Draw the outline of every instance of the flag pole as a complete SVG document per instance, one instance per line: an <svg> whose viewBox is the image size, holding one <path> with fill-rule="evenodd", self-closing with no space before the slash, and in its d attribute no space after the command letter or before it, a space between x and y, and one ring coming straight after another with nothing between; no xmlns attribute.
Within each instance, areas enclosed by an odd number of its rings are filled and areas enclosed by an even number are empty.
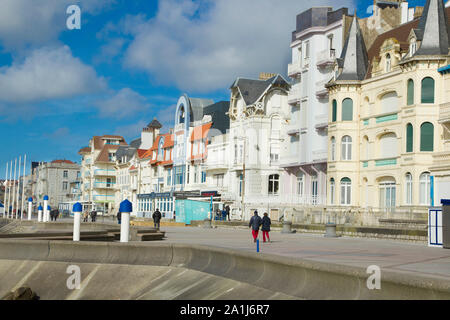
<svg viewBox="0 0 450 320"><path fill-rule="evenodd" d="M8 177L8 161L6 167L5 184L5 188L4 199L4 203L3 201L4 207L3 218L5 218L6 212L7 206L6 208L7 193Z"/></svg>
<svg viewBox="0 0 450 320"><path fill-rule="evenodd" d="M23 172L22 187L22 193L21 210L21 220L23 220L24 201L24 189L25 185L26 169L26 153L24 156Z"/></svg>
<svg viewBox="0 0 450 320"><path fill-rule="evenodd" d="M14 210L16 190L16 172L17 162L17 158L15 159L14 172L14 176L12 196L12 207L11 218L15 217L14 216Z"/></svg>
<svg viewBox="0 0 450 320"><path fill-rule="evenodd" d="M11 196L11 189L12 173L12 159L10 162L10 170L9 179L8 196L8 213L7 217L8 219L10 214L10 210L11 202L10 204Z"/></svg>
<svg viewBox="0 0 450 320"><path fill-rule="evenodd" d="M18 219L19 217L18 212L19 208L19 204L20 186L21 168L21 156L19 156L18 173L17 179L16 202L16 208L15 219Z"/></svg>

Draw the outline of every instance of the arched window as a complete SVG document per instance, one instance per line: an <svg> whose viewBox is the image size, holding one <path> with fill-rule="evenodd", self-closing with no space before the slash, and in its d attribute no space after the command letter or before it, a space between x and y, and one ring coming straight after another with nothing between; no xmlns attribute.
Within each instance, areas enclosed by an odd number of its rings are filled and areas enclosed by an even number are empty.
<svg viewBox="0 0 450 320"><path fill-rule="evenodd" d="M412 203L413 186L412 175L409 173L407 173L405 177L406 191L405 203L408 205L411 205Z"/></svg>
<svg viewBox="0 0 450 320"><path fill-rule="evenodd" d="M337 102L338 101L334 100L332 102L332 122L336 122L337 120Z"/></svg>
<svg viewBox="0 0 450 320"><path fill-rule="evenodd" d="M386 72L390 72L391 70L391 58L390 54L387 54L386 57Z"/></svg>
<svg viewBox="0 0 450 320"><path fill-rule="evenodd" d="M268 193L271 195L277 195L279 191L279 175L277 174L273 174L275 175L270 175L269 178Z"/></svg>
<svg viewBox="0 0 450 320"><path fill-rule="evenodd" d="M353 119L353 100L349 98L347 98L343 100L342 105L342 121L352 121Z"/></svg>
<svg viewBox="0 0 450 320"><path fill-rule="evenodd" d="M334 204L335 192L335 182L334 178L331 178L330 181L330 204Z"/></svg>
<svg viewBox="0 0 450 320"><path fill-rule="evenodd" d="M395 133L387 133L380 137L380 158L386 159L389 158L394 158L398 156L398 152L397 139Z"/></svg>
<svg viewBox="0 0 450 320"><path fill-rule="evenodd" d="M336 141L335 137L332 137L331 140L331 161L335 161L336 159Z"/></svg>
<svg viewBox="0 0 450 320"><path fill-rule="evenodd" d="M420 186L419 190L420 196L420 204L425 205L430 205L431 201L430 190L431 181L430 183L430 173L426 172L421 174L419 180Z"/></svg>
<svg viewBox="0 0 450 320"><path fill-rule="evenodd" d="M429 77L422 79L421 103L434 103L435 99L434 100L435 92L435 82L433 78Z"/></svg>
<svg viewBox="0 0 450 320"><path fill-rule="evenodd" d="M413 152L413 127L411 123L408 123L406 127L406 152L409 153L409 152Z"/></svg>
<svg viewBox="0 0 450 320"><path fill-rule="evenodd" d="M381 97L381 112L384 113L389 113L398 111L399 108L398 97L396 92L389 92Z"/></svg>
<svg viewBox="0 0 450 320"><path fill-rule="evenodd" d="M351 203L351 180L348 178L343 178L340 183L341 185L340 191L341 205L350 205Z"/></svg>
<svg viewBox="0 0 450 320"><path fill-rule="evenodd" d="M342 139L341 159L342 160L351 160L352 156L352 138L349 136L344 136Z"/></svg>
<svg viewBox="0 0 450 320"><path fill-rule="evenodd" d="M426 122L421 125L421 131L420 140L421 138L420 145L420 151L433 151L434 149L434 127L432 123Z"/></svg>
<svg viewBox="0 0 450 320"><path fill-rule="evenodd" d="M409 79L407 83L407 105L413 105L414 103L414 81L411 79Z"/></svg>
<svg viewBox="0 0 450 320"><path fill-rule="evenodd" d="M395 207L396 201L396 185L395 181L391 178L386 178L388 179L383 179L379 184L379 191L380 208L386 209L390 209Z"/></svg>
<svg viewBox="0 0 450 320"><path fill-rule="evenodd" d="M303 196L304 194L304 173L300 171L297 174L297 193L299 196Z"/></svg>

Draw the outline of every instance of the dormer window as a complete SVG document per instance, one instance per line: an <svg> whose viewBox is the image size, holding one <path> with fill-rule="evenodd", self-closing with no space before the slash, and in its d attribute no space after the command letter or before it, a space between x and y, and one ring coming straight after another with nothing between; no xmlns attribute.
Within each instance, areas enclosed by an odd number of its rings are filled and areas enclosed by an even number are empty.
<svg viewBox="0 0 450 320"><path fill-rule="evenodd" d="M391 58L390 54L387 54L386 57L386 72L390 72L391 70Z"/></svg>
<svg viewBox="0 0 450 320"><path fill-rule="evenodd" d="M412 38L410 44L410 56L413 56L417 50L417 43L415 38Z"/></svg>

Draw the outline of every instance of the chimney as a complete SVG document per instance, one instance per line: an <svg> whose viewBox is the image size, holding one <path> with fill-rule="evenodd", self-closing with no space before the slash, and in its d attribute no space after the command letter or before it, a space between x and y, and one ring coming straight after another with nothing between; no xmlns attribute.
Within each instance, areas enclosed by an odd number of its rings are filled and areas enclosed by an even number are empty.
<svg viewBox="0 0 450 320"><path fill-rule="evenodd" d="M261 72L259 75L259 80L267 80L277 75L278 74L271 73Z"/></svg>
<svg viewBox="0 0 450 320"><path fill-rule="evenodd" d="M141 133L141 144L139 148L145 150L147 150L151 148L153 144L154 140L154 129L148 127L144 127Z"/></svg>

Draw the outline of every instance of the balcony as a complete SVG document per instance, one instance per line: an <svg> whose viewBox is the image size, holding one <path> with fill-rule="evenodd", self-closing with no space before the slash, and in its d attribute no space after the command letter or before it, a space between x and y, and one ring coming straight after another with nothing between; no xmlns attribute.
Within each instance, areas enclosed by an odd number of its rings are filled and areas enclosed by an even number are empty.
<svg viewBox="0 0 450 320"><path fill-rule="evenodd" d="M213 159L215 160L207 160L206 165L206 170L210 170L227 169L228 167L228 161L225 159L217 160Z"/></svg>
<svg viewBox="0 0 450 320"><path fill-rule="evenodd" d="M297 105L300 103L301 99L301 88L297 87L292 87L288 95L288 104L293 105Z"/></svg>
<svg viewBox="0 0 450 320"><path fill-rule="evenodd" d="M322 68L330 67L335 64L334 63L336 58L336 53L335 49L325 49L327 50L320 51L317 55L317 61L316 63L317 67Z"/></svg>
<svg viewBox="0 0 450 320"><path fill-rule="evenodd" d="M324 149L320 150L316 150L312 152L312 157L313 161L326 161L328 157L328 150Z"/></svg>
<svg viewBox="0 0 450 320"><path fill-rule="evenodd" d="M112 189L114 188L116 183L114 182L95 182L94 185L95 188L104 189Z"/></svg>
<svg viewBox="0 0 450 320"><path fill-rule="evenodd" d="M301 73L301 65L298 61L297 63L289 64L288 67L288 76L292 78L297 78Z"/></svg>
<svg viewBox="0 0 450 320"><path fill-rule="evenodd" d="M442 104L440 105L439 114L439 123L450 123L450 102L448 103Z"/></svg>
<svg viewBox="0 0 450 320"><path fill-rule="evenodd" d="M329 79L324 79L326 80L323 80L316 82L316 89L315 87L316 97L319 99L323 99L328 98L328 91L325 87L325 86L329 81Z"/></svg>
<svg viewBox="0 0 450 320"><path fill-rule="evenodd" d="M96 169L98 170L94 170L94 176L107 176L109 177L117 175L115 170L107 169Z"/></svg>
<svg viewBox="0 0 450 320"><path fill-rule="evenodd" d="M328 127L328 115L326 114L322 115L319 115L315 117L315 121L316 123L315 128L318 130L324 129Z"/></svg>
<svg viewBox="0 0 450 320"><path fill-rule="evenodd" d="M294 122L294 123L289 124L286 129L287 129L287 134L290 136L295 136L300 134L300 124L298 122Z"/></svg>

